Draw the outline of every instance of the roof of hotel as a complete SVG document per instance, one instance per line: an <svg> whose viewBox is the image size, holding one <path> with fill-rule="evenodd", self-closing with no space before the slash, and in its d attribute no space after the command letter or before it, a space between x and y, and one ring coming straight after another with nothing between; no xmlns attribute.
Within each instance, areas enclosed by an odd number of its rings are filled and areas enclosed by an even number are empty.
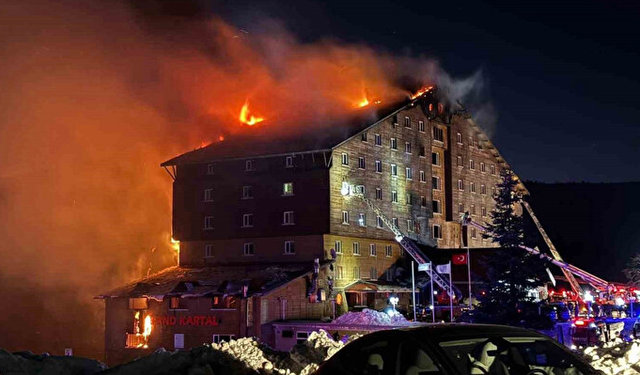
<svg viewBox="0 0 640 375"><path fill-rule="evenodd" d="M313 262L271 265L213 266L194 268L189 268L177 266L170 267L156 273L94 297L98 299L142 297L161 300L166 296L195 297L214 295L222 295L239 296L243 295L243 287L247 285L247 296L256 295L264 295L296 279L313 273L314 266ZM321 268L326 266L333 261L325 261L320 263Z"/></svg>

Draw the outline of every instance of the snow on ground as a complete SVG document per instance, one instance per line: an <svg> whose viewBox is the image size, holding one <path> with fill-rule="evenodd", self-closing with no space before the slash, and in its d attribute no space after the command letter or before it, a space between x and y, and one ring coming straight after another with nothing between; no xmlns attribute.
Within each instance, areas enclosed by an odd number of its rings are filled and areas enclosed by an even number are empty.
<svg viewBox="0 0 640 375"><path fill-rule="evenodd" d="M589 347L580 352L595 369L601 370L608 375L635 375L640 374L640 340L635 340L628 342L619 339L614 342L607 343L601 347Z"/></svg>
<svg viewBox="0 0 640 375"><path fill-rule="evenodd" d="M409 321L401 314L396 314L392 317L388 314L384 312L380 312L369 309L364 309L360 312L349 312L337 318L333 321L333 324L345 325L349 325L353 324L358 325L404 325L402 326L414 324Z"/></svg>

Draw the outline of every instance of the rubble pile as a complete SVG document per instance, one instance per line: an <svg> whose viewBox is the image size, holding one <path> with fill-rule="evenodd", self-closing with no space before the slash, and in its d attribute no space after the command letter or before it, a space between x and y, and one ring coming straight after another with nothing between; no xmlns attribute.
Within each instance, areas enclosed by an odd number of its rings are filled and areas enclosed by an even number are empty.
<svg viewBox="0 0 640 375"><path fill-rule="evenodd" d="M333 321L334 324L355 325L384 325L382 326L392 325L396 326L398 325L407 326L413 324L400 314L399 313L392 316L384 312L380 312L369 309L364 309L360 312L349 312L337 318Z"/></svg>
<svg viewBox="0 0 640 375"><path fill-rule="evenodd" d="M30 352L21 352L11 353L0 348L0 374L17 374L66 375L70 374L89 375L101 373L107 367L99 361L85 358L65 356L53 356L46 354L36 355Z"/></svg>
<svg viewBox="0 0 640 375"><path fill-rule="evenodd" d="M635 340L628 342L619 339L613 342L607 343L602 346L596 347L586 347L581 353L594 368L602 371L608 375L636 375L640 373L640 340Z"/></svg>

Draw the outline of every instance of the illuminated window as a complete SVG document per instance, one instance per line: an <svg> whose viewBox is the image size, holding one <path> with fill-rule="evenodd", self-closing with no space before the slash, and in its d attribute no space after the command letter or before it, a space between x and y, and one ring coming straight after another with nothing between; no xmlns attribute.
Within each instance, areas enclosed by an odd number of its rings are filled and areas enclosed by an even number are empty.
<svg viewBox="0 0 640 375"><path fill-rule="evenodd" d="M482 206L481 209L481 215L482 217L486 217L487 215L487 210L485 206Z"/></svg>
<svg viewBox="0 0 640 375"><path fill-rule="evenodd" d="M342 266L338 266L336 267L335 278L338 279L343 279L344 275L343 272L343 268Z"/></svg>
<svg viewBox="0 0 640 375"><path fill-rule="evenodd" d="M213 189L205 189L204 192L204 196L203 200L206 202L212 202L213 200L212 196L213 194Z"/></svg>
<svg viewBox="0 0 640 375"><path fill-rule="evenodd" d="M439 200L433 200L432 203L433 213L441 213L441 205Z"/></svg>
<svg viewBox="0 0 640 375"><path fill-rule="evenodd" d="M335 243L335 250L337 254L342 254L342 242L340 240L336 240Z"/></svg>
<svg viewBox="0 0 640 375"><path fill-rule="evenodd" d="M376 219L376 224L377 228L383 228L383 221L381 217L379 216L377 216Z"/></svg>
<svg viewBox="0 0 640 375"><path fill-rule="evenodd" d="M294 211L285 211L283 214L283 225L293 225L295 224L294 219Z"/></svg>
<svg viewBox="0 0 640 375"><path fill-rule="evenodd" d="M404 126L408 128L411 128L411 122L410 118L405 116L405 119Z"/></svg>
<svg viewBox="0 0 640 375"><path fill-rule="evenodd" d="M396 203L398 202L398 196L397 191L391 191L391 202Z"/></svg>
<svg viewBox="0 0 640 375"><path fill-rule="evenodd" d="M360 255L360 246L359 242L353 242L352 247L353 255Z"/></svg>
<svg viewBox="0 0 640 375"><path fill-rule="evenodd" d="M421 171L423 170L419 171L419 176L420 182L421 182L425 183L426 181L426 175L425 171Z"/></svg>
<svg viewBox="0 0 640 375"><path fill-rule="evenodd" d="M405 142L405 152L409 154L411 154L412 150L411 152L411 143L409 142Z"/></svg>
<svg viewBox="0 0 640 375"><path fill-rule="evenodd" d="M463 144L462 136L461 133L457 133L456 137L458 145L459 144Z"/></svg>
<svg viewBox="0 0 640 375"><path fill-rule="evenodd" d="M360 277L360 267L354 267L353 270L353 278L355 279L359 279Z"/></svg>
<svg viewBox="0 0 640 375"><path fill-rule="evenodd" d="M462 156L457 156L456 158L458 168L459 167L463 167L463 160Z"/></svg>
<svg viewBox="0 0 640 375"><path fill-rule="evenodd" d="M253 214L243 214L242 225L242 227L253 227Z"/></svg>
<svg viewBox="0 0 640 375"><path fill-rule="evenodd" d="M349 212L347 211L342 211L342 224L349 225Z"/></svg>
<svg viewBox="0 0 640 375"><path fill-rule="evenodd" d="M393 164L391 164L391 175L393 176L397 176L397 165Z"/></svg>
<svg viewBox="0 0 640 375"><path fill-rule="evenodd" d="M213 220L214 222L213 216L205 216L204 219L204 229L208 230L213 229Z"/></svg>
<svg viewBox="0 0 640 375"><path fill-rule="evenodd" d="M253 197L253 193L252 186L243 186L242 195L242 199L252 199Z"/></svg>
<svg viewBox="0 0 640 375"><path fill-rule="evenodd" d="M365 158L363 157L359 157L358 160L358 168L361 169L365 169Z"/></svg>
<svg viewBox="0 0 640 375"><path fill-rule="evenodd" d="M211 308L212 310L219 309L236 309L238 306L238 301L236 297L230 296L225 297L220 295L214 295L211 300L212 303Z"/></svg>
<svg viewBox="0 0 640 375"><path fill-rule="evenodd" d="M187 310L186 301L183 299L179 297L171 297L170 300L170 309L175 310Z"/></svg>
<svg viewBox="0 0 640 375"><path fill-rule="evenodd" d="M434 240L435 239L442 239L442 230L440 225L434 224L432 228L432 232Z"/></svg>
<svg viewBox="0 0 640 375"><path fill-rule="evenodd" d="M438 103L438 113L440 114L444 113L444 105L442 103Z"/></svg>
<svg viewBox="0 0 640 375"><path fill-rule="evenodd" d="M441 190L441 185L440 178L437 176L432 176L432 189L437 190Z"/></svg>
<svg viewBox="0 0 640 375"><path fill-rule="evenodd" d="M184 349L184 334L174 334L174 349Z"/></svg>
<svg viewBox="0 0 640 375"><path fill-rule="evenodd" d="M342 160L342 165L349 165L349 155L346 153L342 153L341 162Z"/></svg>
<svg viewBox="0 0 640 375"><path fill-rule="evenodd" d="M392 255L392 246L390 245L385 245L385 256L387 257L391 257Z"/></svg>
<svg viewBox="0 0 640 375"><path fill-rule="evenodd" d="M283 184L283 196L290 196L294 195L293 184L292 182L287 182Z"/></svg>
<svg viewBox="0 0 640 375"><path fill-rule="evenodd" d="M436 152L432 152L432 164L436 166L440 166L440 154Z"/></svg>
<svg viewBox="0 0 640 375"><path fill-rule="evenodd" d="M382 189L380 188L376 188L375 194L375 198L378 200L382 200Z"/></svg>
<svg viewBox="0 0 640 375"><path fill-rule="evenodd" d="M215 164L208 164L207 167L207 174L211 175L214 174L215 174Z"/></svg>
<svg viewBox="0 0 640 375"><path fill-rule="evenodd" d="M205 258L209 258L213 257L213 245L205 245L204 253Z"/></svg>
<svg viewBox="0 0 640 375"><path fill-rule="evenodd" d="M377 173L381 173L382 171L382 162L378 160L376 160L375 163L375 170Z"/></svg>
<svg viewBox="0 0 640 375"><path fill-rule="evenodd" d="M292 255L296 253L295 252L294 241L285 241L284 246L284 254L288 255Z"/></svg>
<svg viewBox="0 0 640 375"><path fill-rule="evenodd" d="M474 182L470 182L470 192L472 193L476 193L476 186Z"/></svg>
<svg viewBox="0 0 640 375"><path fill-rule="evenodd" d="M407 231L410 232L414 232L414 224L412 219L407 219Z"/></svg>
<svg viewBox="0 0 640 375"><path fill-rule="evenodd" d="M480 165L480 171L484 173L485 171L486 173L486 166L484 162L481 162Z"/></svg>
<svg viewBox="0 0 640 375"><path fill-rule="evenodd" d="M496 174L496 170L495 165L491 164L493 165L490 165L490 171L491 175L495 175Z"/></svg>
<svg viewBox="0 0 640 375"><path fill-rule="evenodd" d="M475 161L471 159L469 161L469 167L471 170L475 170Z"/></svg>
<svg viewBox="0 0 640 375"><path fill-rule="evenodd" d="M443 142L444 138L443 132L444 133L442 128L434 126L433 129L433 139L436 141Z"/></svg>
<svg viewBox="0 0 640 375"><path fill-rule="evenodd" d="M425 126L423 121L420 121L418 122L419 126L419 131L421 132L425 132Z"/></svg>
<svg viewBox="0 0 640 375"><path fill-rule="evenodd" d="M406 167L405 170L406 179L411 180L412 178L412 168L408 167Z"/></svg>
<svg viewBox="0 0 640 375"><path fill-rule="evenodd" d="M366 192L366 187L363 185L357 185L355 188L356 192L361 194L365 194Z"/></svg>
<svg viewBox="0 0 640 375"><path fill-rule="evenodd" d="M363 132L362 134L361 132L361 139L363 142L367 142L367 132Z"/></svg>
<svg viewBox="0 0 640 375"><path fill-rule="evenodd" d="M247 160L245 163L245 171L253 171L254 169L254 161L252 160Z"/></svg>
<svg viewBox="0 0 640 375"><path fill-rule="evenodd" d="M459 179L458 182L458 190L460 191L464 191L464 185L463 180Z"/></svg>
<svg viewBox="0 0 640 375"><path fill-rule="evenodd" d="M375 145L377 146L381 146L382 144L381 135L379 134L375 134L375 138L374 136L375 141Z"/></svg>
<svg viewBox="0 0 640 375"><path fill-rule="evenodd" d="M395 138L390 138L390 146L392 150L397 150L397 139Z"/></svg>
<svg viewBox="0 0 640 375"><path fill-rule="evenodd" d="M244 243L243 246L243 255L246 256L250 256L254 255L254 244L252 243Z"/></svg>
<svg viewBox="0 0 640 375"><path fill-rule="evenodd" d="M482 184L481 185L481 193L482 195L486 195L487 191L486 190L486 185Z"/></svg>
<svg viewBox="0 0 640 375"><path fill-rule="evenodd" d="M286 157L285 158L285 166L286 168L290 168L294 167L293 162L293 158L292 156L288 156Z"/></svg>
<svg viewBox="0 0 640 375"><path fill-rule="evenodd" d="M366 226L366 215L363 213L359 213L358 222L359 226L364 227Z"/></svg>
<svg viewBox="0 0 640 375"><path fill-rule="evenodd" d="M377 256L377 249L376 244L372 243L371 245L370 243L370 256Z"/></svg>

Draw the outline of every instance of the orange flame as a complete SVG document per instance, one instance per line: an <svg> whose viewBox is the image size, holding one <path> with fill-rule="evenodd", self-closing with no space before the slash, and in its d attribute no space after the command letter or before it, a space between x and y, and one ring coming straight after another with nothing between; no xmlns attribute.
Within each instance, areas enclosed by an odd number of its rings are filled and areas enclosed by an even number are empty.
<svg viewBox="0 0 640 375"><path fill-rule="evenodd" d="M178 240L176 240L172 237L170 238L171 246L175 251L179 253L180 251L180 241Z"/></svg>
<svg viewBox="0 0 640 375"><path fill-rule="evenodd" d="M145 339L145 343L146 342L152 331L151 315L147 315L144 321L144 328L143 335Z"/></svg>
<svg viewBox="0 0 640 375"><path fill-rule="evenodd" d="M264 118L260 117L256 117L252 115L250 115L249 108L249 103L247 98L240 112L239 119L241 122L251 126L255 125L257 123L264 121Z"/></svg>
<svg viewBox="0 0 640 375"><path fill-rule="evenodd" d="M414 99L415 99L424 94L428 92L432 89L433 89L433 86L426 86L424 87L423 87L410 97L412 101Z"/></svg>

